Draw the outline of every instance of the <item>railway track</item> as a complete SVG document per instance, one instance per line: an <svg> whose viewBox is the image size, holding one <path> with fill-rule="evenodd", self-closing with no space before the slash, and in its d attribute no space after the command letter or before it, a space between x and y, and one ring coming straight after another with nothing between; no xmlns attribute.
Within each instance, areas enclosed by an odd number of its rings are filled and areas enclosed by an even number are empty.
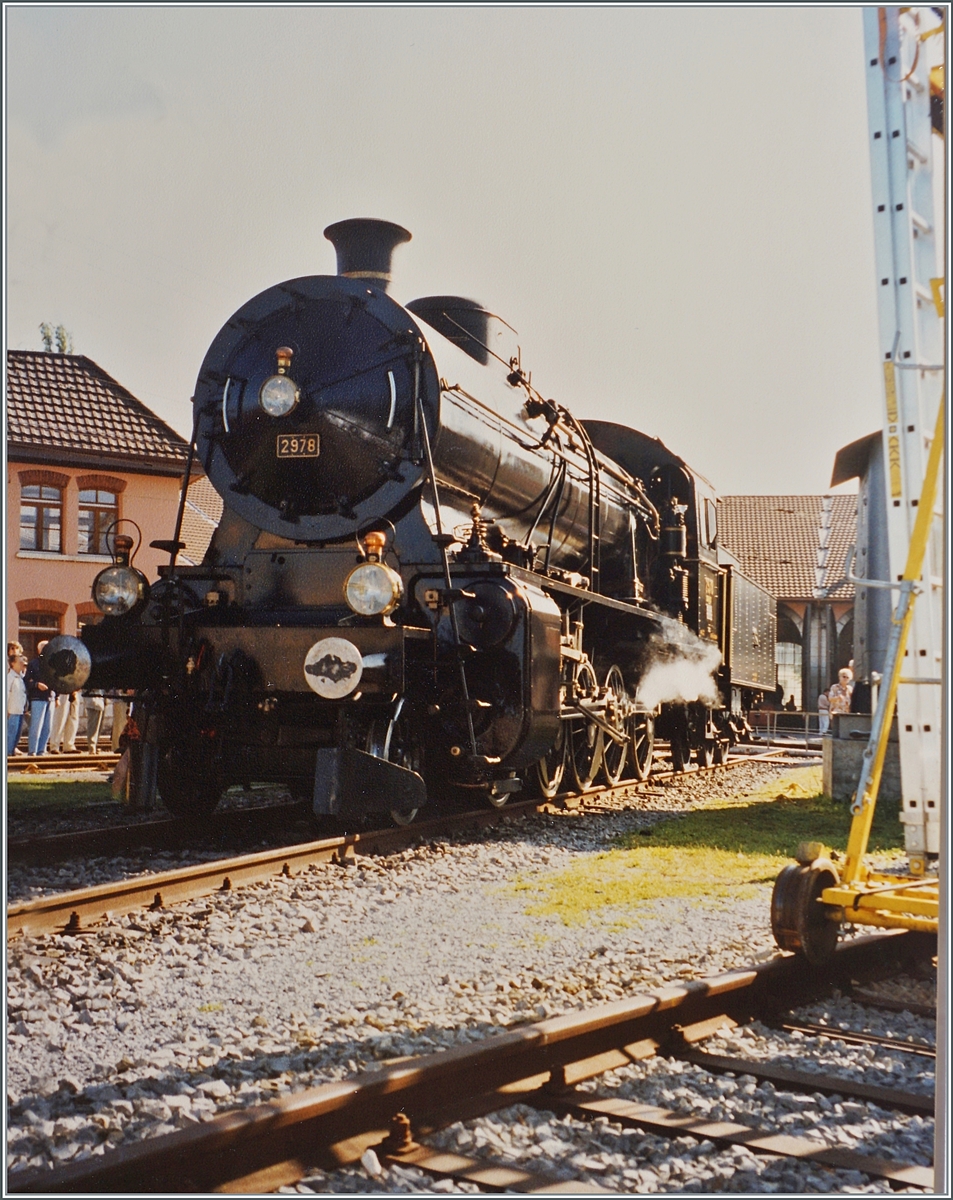
<svg viewBox="0 0 953 1200"><path fill-rule="evenodd" d="M351 860L356 853L391 853L421 839L425 840L467 828L491 826L519 815L589 805L597 806L616 793L647 790L660 781L685 777L683 773L662 770L641 783L631 781L579 795L567 795L544 801L536 799L514 802L501 809L479 809L398 828L341 835L213 861L56 894L7 906L7 938L60 931L74 933L99 921L144 908L155 909L270 878L277 874L294 875L316 863ZM144 846L190 843L202 830L179 820L17 841L9 846L10 861L33 862L59 861L54 855L109 854ZM220 815L221 828L237 829L245 819L260 833L293 813L303 815L300 806L275 806ZM696 768L696 773L712 773L753 762L769 762L785 757L782 750L762 754L739 756L717 766Z"/></svg>
<svg viewBox="0 0 953 1200"><path fill-rule="evenodd" d="M37 866L67 861L71 858L118 855L145 847L156 849L180 849L195 845L197 840L220 842L241 836L264 837L298 820L310 819L311 811L306 801L220 810L205 818L190 820L169 817L118 825L110 825L45 835L8 838L7 857L9 863ZM592 804L605 797L630 789L646 795L656 783L678 778L680 774L669 769L655 772L645 781L625 781L616 787L593 790L580 797L566 794L545 802L533 801L535 805L554 804L572 807L579 803ZM789 761L789 752L783 749L759 749L749 754L733 756L725 764L709 767L696 767L685 775L714 771L755 761ZM507 814L517 810L518 804L509 804Z"/></svg>
<svg viewBox="0 0 953 1200"><path fill-rule="evenodd" d="M497 1113L505 1121L514 1105L573 1118L577 1123L609 1125L713 1147L735 1147L747 1154L814 1164L818 1169L854 1171L897 1187L933 1188L933 1168L895 1158L864 1154L836 1142L640 1102L590 1083L606 1074L661 1055L689 1062L710 1072L765 1078L795 1092L836 1094L901 1112L928 1113L931 1097L851 1081L844 1077L787 1070L739 1056L706 1055L696 1047L725 1028L785 1014L792 1006L906 970L935 952L935 939L903 930L846 941L822 971L791 955L725 975L667 987L596 1008L572 1012L439 1053L391 1063L383 1068L241 1111L233 1111L187 1129L129 1145L52 1170L20 1170L8 1174L8 1193L272 1192L323 1171L361 1162L372 1176L385 1164L476 1185L485 1191L602 1191L585 1179L585 1163L574 1180L491 1154L459 1154L440 1144L440 1131L458 1122Z"/></svg>
<svg viewBox="0 0 953 1200"><path fill-rule="evenodd" d="M195 845L198 840L217 843L238 838L260 838L274 832L279 827L286 829L297 821L310 817L310 809L306 803L297 802L221 810L199 821L189 822L174 818L160 818L139 823L108 826L33 837L16 837L7 840L7 862L33 866L48 865L79 857L115 856L148 846L153 849L180 849Z"/></svg>
<svg viewBox="0 0 953 1200"><path fill-rule="evenodd" d="M76 752L49 752L43 755L32 755L20 753L13 759L8 761L8 771L28 774L81 771L112 771L121 757L117 752L106 751L95 754L82 751Z"/></svg>

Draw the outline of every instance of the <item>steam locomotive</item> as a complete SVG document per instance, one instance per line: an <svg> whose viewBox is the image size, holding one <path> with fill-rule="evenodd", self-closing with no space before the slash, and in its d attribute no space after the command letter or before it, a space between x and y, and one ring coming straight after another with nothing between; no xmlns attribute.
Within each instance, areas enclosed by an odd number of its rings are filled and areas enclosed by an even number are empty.
<svg viewBox="0 0 953 1200"><path fill-rule="evenodd" d="M391 222L354 218L324 230L337 251L338 276L306 276L273 286L241 306L212 342L197 378L191 448L225 505L202 565L180 564L183 495L173 539L156 543L171 559L151 585L130 560L131 539L115 535L115 562L97 575L92 593L104 616L79 638L56 637L44 653L47 676L56 688L136 689L144 790L155 788L175 815L208 814L228 786L243 781L280 781L312 803L315 813L353 820L388 811L399 824L448 794L481 796L494 807L530 787L546 796L648 774L656 734L668 739L675 768L720 759L745 728L744 713L756 694L774 690L774 602L719 550L713 488L658 441L618 424L578 419L533 387L511 327L476 302L447 294L399 305L387 294L393 250L411 235Z"/></svg>

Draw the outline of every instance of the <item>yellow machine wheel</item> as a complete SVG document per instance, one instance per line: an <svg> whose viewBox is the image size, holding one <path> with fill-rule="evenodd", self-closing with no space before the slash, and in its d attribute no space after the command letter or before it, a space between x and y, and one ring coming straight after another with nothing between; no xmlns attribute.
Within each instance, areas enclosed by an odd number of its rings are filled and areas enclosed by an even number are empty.
<svg viewBox="0 0 953 1200"><path fill-rule="evenodd" d="M782 950L800 953L813 965L821 965L833 955L839 935L840 922L834 916L838 911L834 906L823 904L818 898L825 888L836 886L839 881L837 870L828 859L819 858L810 863L788 866L781 871L774 885L771 904L771 924L775 941Z"/></svg>

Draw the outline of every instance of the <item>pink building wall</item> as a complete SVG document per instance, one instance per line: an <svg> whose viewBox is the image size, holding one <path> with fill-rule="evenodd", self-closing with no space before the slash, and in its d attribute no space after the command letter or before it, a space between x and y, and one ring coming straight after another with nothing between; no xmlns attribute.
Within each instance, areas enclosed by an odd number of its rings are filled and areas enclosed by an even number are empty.
<svg viewBox="0 0 953 1200"><path fill-rule="evenodd" d="M75 468L58 464L47 466L12 461L7 463L7 604L6 617L8 641L17 638L20 612L37 610L60 613L60 632L76 634L79 618L98 611L91 597L91 586L96 574L112 561L109 556L78 553L79 488L97 487L118 493L119 517L134 520L142 531L142 542L133 562L153 582L158 576L158 564L169 561L167 553L149 547L150 540L173 537L180 489L180 478L136 474L122 470ZM19 521L22 483L44 482L63 487L62 552L21 551ZM136 530L128 525L119 528L135 537Z"/></svg>

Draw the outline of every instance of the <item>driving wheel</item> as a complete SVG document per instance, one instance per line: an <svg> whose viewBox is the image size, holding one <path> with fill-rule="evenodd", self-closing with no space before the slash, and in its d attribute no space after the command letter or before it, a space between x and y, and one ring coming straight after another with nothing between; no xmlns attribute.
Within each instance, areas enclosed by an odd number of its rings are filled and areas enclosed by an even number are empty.
<svg viewBox="0 0 953 1200"><path fill-rule="evenodd" d="M172 815L184 819L201 819L211 814L218 805L223 788L221 766L218 760L217 745L205 744L207 740L200 735L186 741L171 741L159 745L156 768L158 791L163 803Z"/></svg>
<svg viewBox="0 0 953 1200"><path fill-rule="evenodd" d="M627 735L627 722L624 714L629 705L628 697L622 673L618 666L613 665L609 670L606 679L606 722L620 734L619 742L600 729L604 741L600 774L603 781L609 787L616 786L622 777L627 758L629 739Z"/></svg>
<svg viewBox="0 0 953 1200"><path fill-rule="evenodd" d="M568 754L572 777L576 788L580 793L590 789L601 765L604 745L604 735L601 729L582 713L569 722L568 743ZM598 686L594 670L587 661L579 665L574 677L573 697L578 700L594 700L598 692Z"/></svg>
<svg viewBox="0 0 953 1200"><path fill-rule="evenodd" d="M653 756L655 735L654 717L646 713L636 713L629 718L630 756L633 776L642 781L648 778L651 768Z"/></svg>
<svg viewBox="0 0 953 1200"><path fill-rule="evenodd" d="M670 739L670 750L672 762L672 768L674 772L684 772L689 765L691 753L687 731L679 729L674 731Z"/></svg>
<svg viewBox="0 0 953 1200"><path fill-rule="evenodd" d="M554 745L535 765L536 781L541 795L547 799L555 796L563 782L566 766L567 745L566 732L566 722L561 721Z"/></svg>

